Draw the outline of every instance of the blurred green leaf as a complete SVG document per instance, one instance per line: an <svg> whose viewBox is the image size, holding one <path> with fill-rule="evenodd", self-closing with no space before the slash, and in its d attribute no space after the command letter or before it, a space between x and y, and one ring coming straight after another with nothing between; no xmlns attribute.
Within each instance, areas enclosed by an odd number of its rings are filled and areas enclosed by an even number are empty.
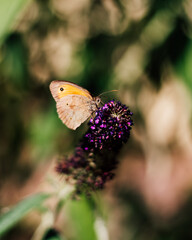
<svg viewBox="0 0 192 240"><path fill-rule="evenodd" d="M57 230L53 229L49 229L45 235L42 240L64 240L64 238L60 236L59 232Z"/></svg>
<svg viewBox="0 0 192 240"><path fill-rule="evenodd" d="M23 41L21 34L17 33L11 33L6 39L3 45L2 57L2 61L0 65L0 71L2 75L3 78L7 80L7 82L12 82L17 88L18 89L22 89L27 87L28 83L28 78L27 61L28 57L27 50Z"/></svg>
<svg viewBox="0 0 192 240"><path fill-rule="evenodd" d="M44 157L46 158L49 154L53 152L55 148L56 141L60 128L64 126L62 124L59 119L59 121L54 109L50 108L49 110L45 112L46 111L36 112L38 113L34 114L34 118L31 121L29 129L29 140L33 150L32 155L33 159L37 159L38 160Z"/></svg>
<svg viewBox="0 0 192 240"><path fill-rule="evenodd" d="M91 208L91 206L88 201L85 197L82 197L80 200L76 201L70 201L68 205L66 206L68 207L72 223L73 228L76 233L76 239L81 240L95 240L97 239L96 234L94 228L94 223L95 219L94 214L94 209Z"/></svg>
<svg viewBox="0 0 192 240"><path fill-rule="evenodd" d="M1 44L4 38L9 32L10 31L12 26L15 22L16 18L30 0L16 0L12 1L8 0L0 0L0 14L1 18L0 25L0 44Z"/></svg>
<svg viewBox="0 0 192 240"><path fill-rule="evenodd" d="M190 91L192 92L192 70L191 66L192 58L192 41L189 41L188 45L187 45L183 55L183 57L181 57L176 67L176 69L179 74L182 78L185 83Z"/></svg>
<svg viewBox="0 0 192 240"><path fill-rule="evenodd" d="M50 238L42 239L45 240L64 240L59 236L51 236Z"/></svg>
<svg viewBox="0 0 192 240"><path fill-rule="evenodd" d="M45 194L40 193L35 195L34 195L27 198L20 202L9 211L1 216L0 217L0 236L2 235L18 222L20 220L30 211L34 208L36 208L41 205L44 201L46 199L51 195Z"/></svg>

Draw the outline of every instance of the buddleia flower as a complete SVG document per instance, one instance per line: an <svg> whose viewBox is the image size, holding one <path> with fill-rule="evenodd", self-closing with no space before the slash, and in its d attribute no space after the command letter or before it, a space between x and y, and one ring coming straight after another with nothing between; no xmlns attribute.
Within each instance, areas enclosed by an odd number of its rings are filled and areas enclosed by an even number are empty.
<svg viewBox="0 0 192 240"><path fill-rule="evenodd" d="M87 131L80 142L79 146L75 150L75 152L73 156L69 158L65 158L57 164L56 168L57 172L64 175L68 181L72 180L75 184L76 192L79 193L85 192L88 193L95 190L104 188L106 182L114 177L113 171L117 166L117 160L118 152L122 149L123 144L127 142L130 136L130 132L132 128L133 122L132 117L133 113L129 109L129 108L118 101L111 100L95 112L95 117L91 118L88 124L89 127Z"/></svg>

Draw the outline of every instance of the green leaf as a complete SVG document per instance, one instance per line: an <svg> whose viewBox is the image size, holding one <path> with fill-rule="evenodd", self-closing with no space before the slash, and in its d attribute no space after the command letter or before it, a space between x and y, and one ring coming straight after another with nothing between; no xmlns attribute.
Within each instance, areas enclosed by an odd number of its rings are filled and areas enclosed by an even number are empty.
<svg viewBox="0 0 192 240"><path fill-rule="evenodd" d="M73 229L76 235L76 239L81 240L95 240L97 239L96 234L94 228L94 220L95 222L94 210L87 199L84 197L83 197L79 200L75 201L75 200L68 203L67 207L69 210L70 217L72 224Z"/></svg>
<svg viewBox="0 0 192 240"><path fill-rule="evenodd" d="M186 46L183 56L181 57L179 61L176 65L176 71L181 77L183 81L191 92L192 94L192 70L191 66L192 58L192 41L189 41L187 45Z"/></svg>
<svg viewBox="0 0 192 240"><path fill-rule="evenodd" d="M59 236L52 236L54 237L46 238L45 240L61 240L63 239ZM44 240L44 239L43 239L43 240Z"/></svg>
<svg viewBox="0 0 192 240"><path fill-rule="evenodd" d="M58 231L54 229L49 229L46 233L42 240L67 240L65 238L61 237Z"/></svg>
<svg viewBox="0 0 192 240"><path fill-rule="evenodd" d="M9 211L1 216L0 217L0 236L7 231L13 226L20 220L28 213L33 209L38 207L43 203L45 199L46 199L51 195L45 194L40 193L35 195L34 195L27 198L20 202Z"/></svg>
<svg viewBox="0 0 192 240"><path fill-rule="evenodd" d="M0 25L0 44L1 44L6 35L10 32L13 25L18 15L23 9L30 0L0 0L0 14L1 18Z"/></svg>
<svg viewBox="0 0 192 240"><path fill-rule="evenodd" d="M31 152L32 159L36 160L43 159L47 159L47 155L48 156L53 153L56 145L56 140L61 128L63 128L63 124L62 123L58 118L55 112L55 104L54 107L47 110L48 111L43 111L42 109L38 112L30 119L30 123L28 131L29 131L28 136L29 134L29 142L31 146L32 151ZM43 126L43 130L42 132L42 128Z"/></svg>

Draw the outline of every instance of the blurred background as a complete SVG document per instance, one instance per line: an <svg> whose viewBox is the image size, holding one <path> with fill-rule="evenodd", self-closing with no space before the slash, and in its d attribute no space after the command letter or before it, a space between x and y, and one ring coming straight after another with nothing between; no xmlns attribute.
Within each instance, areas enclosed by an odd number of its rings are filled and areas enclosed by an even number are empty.
<svg viewBox="0 0 192 240"><path fill-rule="evenodd" d="M68 130L57 116L55 103L49 91L50 80L59 79L71 81L87 89L95 96L103 92L115 89L120 90L113 97L128 105L133 113L134 124L130 139L122 151L116 177L101 194L102 205L106 212L105 227L97 239L108 240L129 240L192 239L192 138L191 134L192 106L192 1L188 0L73 0L69 1L63 0L16 0L12 1L2 0L0 7L0 163L0 207L4 209L15 204L29 194L49 189L46 178L48 173L53 177L55 160L58 155L67 155L71 153L86 129L86 123L75 131ZM39 223L39 216L34 215L13 228L3 239L30 239ZM65 233L66 239L81 239L70 235L71 228L63 224L63 219L57 223L58 230ZM102 221L97 219L96 228L103 229Z"/></svg>

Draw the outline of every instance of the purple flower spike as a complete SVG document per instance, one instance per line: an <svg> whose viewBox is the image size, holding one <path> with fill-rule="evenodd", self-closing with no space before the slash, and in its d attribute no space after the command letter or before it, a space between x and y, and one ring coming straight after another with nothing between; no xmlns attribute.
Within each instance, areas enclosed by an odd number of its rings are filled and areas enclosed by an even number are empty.
<svg viewBox="0 0 192 240"><path fill-rule="evenodd" d="M95 152L101 149L109 150L114 149L112 150L118 151L121 146L123 142L126 143L130 135L131 126L134 124L131 118L132 114L128 108L128 107L118 102L113 101L115 100L111 100L102 107L97 110L95 120L89 122L90 127L87 134L84 137L82 145L87 147L89 151ZM94 144L93 141L96 142L101 138L102 142L99 144Z"/></svg>
<svg viewBox="0 0 192 240"><path fill-rule="evenodd" d="M76 149L74 155L70 158L65 158L57 165L56 169L58 173L65 175L67 180L72 179L73 184L75 180L76 193L80 193L84 192L90 194L90 192L96 190L104 188L106 182L112 179L114 176L113 170L116 168L117 162L117 154L120 150L123 144L129 139L131 127L133 124L132 117L133 113L129 110L127 106L113 100L111 100L102 107L98 109L95 113L95 118L91 118L89 124L88 122L89 128L85 134L80 144Z"/></svg>

